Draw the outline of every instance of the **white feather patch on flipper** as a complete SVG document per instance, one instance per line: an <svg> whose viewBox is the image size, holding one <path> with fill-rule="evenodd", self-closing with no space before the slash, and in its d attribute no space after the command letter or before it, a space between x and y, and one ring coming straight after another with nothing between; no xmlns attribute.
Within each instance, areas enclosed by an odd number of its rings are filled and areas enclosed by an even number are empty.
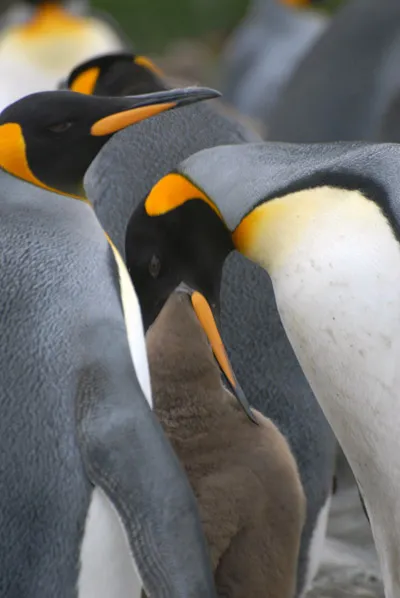
<svg viewBox="0 0 400 598"><path fill-rule="evenodd" d="M80 556L80 571L78 581L78 598L140 598L142 584L134 560L123 525L114 507L100 488L94 488L86 521Z"/></svg>

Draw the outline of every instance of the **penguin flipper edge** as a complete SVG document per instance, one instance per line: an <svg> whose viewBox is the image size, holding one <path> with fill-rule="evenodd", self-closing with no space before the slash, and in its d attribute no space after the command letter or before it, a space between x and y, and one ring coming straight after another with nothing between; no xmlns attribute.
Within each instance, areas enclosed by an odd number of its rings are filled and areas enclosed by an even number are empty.
<svg viewBox="0 0 400 598"><path fill-rule="evenodd" d="M165 436L156 416L152 413L138 381L132 362L125 327L106 323L85 336L91 360L80 372L76 410L79 441L88 476L93 484L102 489L115 508L126 532L132 553L146 592L154 598L193 596L215 598L215 590L205 542L202 532L195 498L183 470Z"/></svg>

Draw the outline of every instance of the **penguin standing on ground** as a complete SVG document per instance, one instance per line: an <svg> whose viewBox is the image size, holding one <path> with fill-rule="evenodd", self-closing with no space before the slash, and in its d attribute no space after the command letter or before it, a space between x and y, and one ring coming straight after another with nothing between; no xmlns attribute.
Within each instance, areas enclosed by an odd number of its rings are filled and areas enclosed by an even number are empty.
<svg viewBox="0 0 400 598"><path fill-rule="evenodd" d="M17 12L13 8L8 17L4 15L0 37L0 110L20 98L33 92L55 89L61 80L77 63L104 52L120 51L125 48L130 50L130 46L114 23L103 15L89 12L86 1L71 2L36 0L27 0L17 6Z"/></svg>
<svg viewBox="0 0 400 598"><path fill-rule="evenodd" d="M274 422L287 439L296 459L307 500L307 513L301 545L298 572L297 596L310 585L321 560L332 486L336 442L329 426L302 372L280 322L270 281L265 273L240 255L236 254L230 257L223 273L221 308L221 331L234 370L252 406ZM154 117L114 136L99 154L85 176L85 187L100 221L121 253L125 255L125 232L131 213L155 183L181 161L200 149L225 144L239 144L260 138L236 121L205 102ZM140 81L137 69L136 79L132 77L132 66L128 63L124 82L121 72L123 64L119 63L111 73L118 72L119 82L125 93L134 93ZM99 82L104 90L109 90L106 73L100 67ZM111 93L117 93L113 73L110 84ZM148 82L148 75L143 73L143 78ZM243 329L247 335L243 343ZM144 321L146 329L150 321Z"/></svg>
<svg viewBox="0 0 400 598"><path fill-rule="evenodd" d="M90 205L73 194L73 179L81 178L94 156L116 130L160 110L208 96L199 88L130 98L97 98L69 92L39 93L23 99L0 114L0 239L2 303L0 311L1 350L0 369L0 465L2 484L0 503L0 595L9 598L138 598L142 584L150 596L216 597L211 569L193 495L182 469L151 410L150 382L139 305L123 262L114 246L109 243ZM61 180L64 172L68 179L59 195L52 184Z"/></svg>
<svg viewBox="0 0 400 598"><path fill-rule="evenodd" d="M327 145L254 144L213 148L194 155L158 183L130 220L127 239L129 271L136 287L141 305L155 309L165 293L182 280L205 293L210 302L217 302L224 260L235 248L270 273L281 319L301 365L349 461L365 502L381 566L386 598L397 598L400 594L399 560L400 526L399 402L400 316L400 177L399 173L400 147L395 144L338 143ZM148 272L148 260L160 262L157 277Z"/></svg>
<svg viewBox="0 0 400 598"><path fill-rule="evenodd" d="M260 121L268 129L270 113L276 103L285 84L303 56L326 29L327 19L321 15L304 9L304 5L320 4L317 0L252 0L248 14L229 39L223 52L221 70L224 98L241 112Z"/></svg>
<svg viewBox="0 0 400 598"><path fill-rule="evenodd" d="M363 140L377 140L383 117L394 95L400 89L400 3L396 0L348 0L332 19L330 26L304 57L283 91L271 115L268 140L302 143Z"/></svg>

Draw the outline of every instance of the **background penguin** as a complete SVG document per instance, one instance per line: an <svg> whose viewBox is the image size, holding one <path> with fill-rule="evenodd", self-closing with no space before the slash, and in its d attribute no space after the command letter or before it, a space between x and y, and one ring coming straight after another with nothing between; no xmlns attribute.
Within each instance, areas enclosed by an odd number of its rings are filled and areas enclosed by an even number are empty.
<svg viewBox="0 0 400 598"><path fill-rule="evenodd" d="M161 72L151 60L146 57L133 54L129 52L121 52L119 53L105 54L81 63L73 69L66 80L61 81L59 88L92 95L111 96L117 96L136 95L166 90L166 83Z"/></svg>
<svg viewBox="0 0 400 598"><path fill-rule="evenodd" d="M271 284L267 275L237 253L229 259L224 270L222 288L221 330L235 372L251 404L273 421L288 440L296 459L307 500L307 515L301 545L298 574L298 595L310 583L319 565L325 533L332 482L336 442L301 370L282 327L276 307ZM201 149L223 144L237 144L260 138L231 118L204 103L181 108L174 116L173 111L152 118L114 136L99 154L86 174L85 187L92 201L97 215L120 252L124 255L126 226L133 210L156 182L182 160ZM246 330L246 341L243 342L242 330Z"/></svg>
<svg viewBox="0 0 400 598"><path fill-rule="evenodd" d="M168 438L185 469L199 505L200 515L210 552L218 594L235 598L293 598L296 587L298 554L306 507L304 494L296 464L286 440L272 422L257 412L256 417L259 425L254 425L246 416L232 395L223 387L219 369L206 336L195 313L188 293L176 292L169 299L147 335L146 341L152 385L154 409Z"/></svg>
<svg viewBox="0 0 400 598"><path fill-rule="evenodd" d="M329 27L302 60L280 97L271 115L268 140L295 142L321 142L353 140L372 140L377 139L383 117L394 94L400 88L400 74L398 66L400 61L400 3L396 0L353 0L346 3L332 19Z"/></svg>
<svg viewBox="0 0 400 598"><path fill-rule="evenodd" d="M3 486L0 498L0 595L9 598L133 598L139 596L140 588L136 567L150 596L216 596L194 497L185 476L150 407L151 399L144 339L138 302L122 260L109 244L92 209L84 202L49 191L29 176L29 164L21 158L21 137L16 136L16 124L4 123L0 127L1 196L0 209L1 300L0 317L1 344L0 375L0 466ZM70 94L55 93L53 107L58 119L70 117L56 99ZM93 98L76 94L95 120ZM76 147L76 154L93 151L87 138ZM15 175L27 178L30 184L4 170L11 157ZM105 115L110 115L109 101L103 101ZM123 107L114 100L114 111Z"/></svg>
<svg viewBox="0 0 400 598"><path fill-rule="evenodd" d="M21 97L34 92L55 89L63 76L72 69L74 65L93 56L106 52L119 51L130 46L124 36L113 21L104 17L103 13L93 13L88 10L88 2L82 1L68 3L28 0L12 8L2 19L0 37L0 110Z"/></svg>
<svg viewBox="0 0 400 598"><path fill-rule="evenodd" d="M302 2L286 2L282 0L253 0L246 17L233 33L224 48L221 67L222 87L225 99L243 113L260 121L268 129L269 116L286 82L306 52L325 30L327 19L321 15L295 7L296 4L319 4L320 2L309 0Z"/></svg>
<svg viewBox="0 0 400 598"><path fill-rule="evenodd" d="M365 503L380 561L386 598L394 598L400 594L399 562L400 498L398 379L398 352L400 332L400 255L399 238L400 204L399 145L357 143L296 145L271 143L221 147L205 150L184 161L175 172L161 180L133 216L128 229L130 253L128 263L132 281L138 281L137 293L142 306L155 305L179 279L204 292L210 302L217 299L223 261L234 248L269 271L282 321L302 366L330 422L351 465ZM147 271L148 255L156 255L160 263L158 281ZM135 259L134 246L140 247L140 259ZM206 252L200 269L196 260Z"/></svg>
<svg viewBox="0 0 400 598"><path fill-rule="evenodd" d="M386 111L383 116L379 133L377 137L379 142L391 142L400 143L400 88L392 99Z"/></svg>

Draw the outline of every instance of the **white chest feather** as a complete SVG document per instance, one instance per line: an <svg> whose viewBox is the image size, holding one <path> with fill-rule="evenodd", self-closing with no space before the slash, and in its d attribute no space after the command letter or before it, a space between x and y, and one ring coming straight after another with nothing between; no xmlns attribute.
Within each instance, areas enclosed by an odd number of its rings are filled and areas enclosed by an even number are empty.
<svg viewBox="0 0 400 598"><path fill-rule="evenodd" d="M332 197L319 212L309 205L289 227L286 242L282 231L274 231L281 245L275 260L269 251L268 264L282 321L290 341L319 402L346 454L362 490L369 513L386 583L387 596L396 596L400 590L400 399L400 246L389 224L377 206L356 193L344 192L345 197L340 202ZM266 243L272 243L267 230Z"/></svg>
<svg viewBox="0 0 400 598"><path fill-rule="evenodd" d="M391 460L400 483L400 458L397 466L392 450L400 446L400 401L398 386L400 375L400 247L383 215L371 204L370 209L352 217L344 205L338 206L334 212L324 214L310 233L302 235L296 249L273 275L274 288L282 320L299 359L340 441L346 445L348 455L362 468L367 453L379 469L386 468Z"/></svg>
<svg viewBox="0 0 400 598"><path fill-rule="evenodd" d="M123 261L119 253L114 246L110 243L118 267L120 283L120 288L126 327L133 362L138 379L142 389L149 404L152 408L152 401L150 377L144 333L143 325L140 307L138 299L133 287L129 274Z"/></svg>

